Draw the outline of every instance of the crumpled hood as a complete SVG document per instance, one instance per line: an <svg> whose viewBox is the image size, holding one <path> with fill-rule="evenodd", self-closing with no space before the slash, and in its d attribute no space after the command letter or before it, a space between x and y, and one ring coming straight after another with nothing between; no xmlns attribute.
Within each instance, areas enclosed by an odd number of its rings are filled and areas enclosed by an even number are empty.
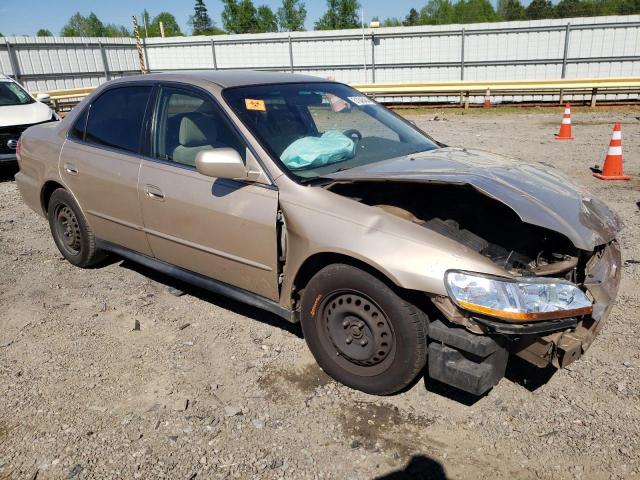
<svg viewBox="0 0 640 480"><path fill-rule="evenodd" d="M508 157L477 150L469 150L448 147L358 167L324 176L340 182L351 181L393 181L446 183L472 186L482 193L507 205L525 222L559 232L567 237L577 248L590 251L596 246L610 242L622 227L621 220L602 202L589 195L560 172L545 164L522 164Z"/></svg>

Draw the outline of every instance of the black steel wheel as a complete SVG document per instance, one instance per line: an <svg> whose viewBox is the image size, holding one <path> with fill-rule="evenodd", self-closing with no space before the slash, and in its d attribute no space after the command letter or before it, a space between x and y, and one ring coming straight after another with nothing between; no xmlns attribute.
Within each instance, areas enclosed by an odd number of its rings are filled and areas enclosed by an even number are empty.
<svg viewBox="0 0 640 480"><path fill-rule="evenodd" d="M71 263L80 267L88 267L98 262L104 257L104 253L96 247L95 237L82 212L71 194L61 188L54 191L47 206L47 214L53 238L61 254Z"/></svg>
<svg viewBox="0 0 640 480"><path fill-rule="evenodd" d="M81 251L81 233L79 224L76 216L69 206L64 204L57 204L54 212L55 222L55 236L61 240L61 244L67 255L79 255Z"/></svg>
<svg viewBox="0 0 640 480"><path fill-rule="evenodd" d="M417 376L426 363L426 318L421 310L400 297L382 281L366 272L348 265L336 264L324 268L313 277L303 292L301 318L304 335L311 351L322 368L335 379L348 386L374 394L391 394L403 389Z"/></svg>

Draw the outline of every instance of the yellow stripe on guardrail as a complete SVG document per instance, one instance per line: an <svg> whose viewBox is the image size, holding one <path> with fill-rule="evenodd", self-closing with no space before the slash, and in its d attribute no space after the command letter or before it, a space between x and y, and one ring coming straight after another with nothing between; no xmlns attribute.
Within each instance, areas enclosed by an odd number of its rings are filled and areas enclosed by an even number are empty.
<svg viewBox="0 0 640 480"><path fill-rule="evenodd" d="M489 80L473 81L402 83L377 83L373 84L355 83L350 85L366 94L375 94L379 95L404 93L411 94L478 92L485 92L488 88L491 92L510 91L527 91L533 93L540 91L551 90L557 91L562 90L571 90L640 89L640 77L621 77L619 78L573 79L551 80L528 80L501 81Z"/></svg>

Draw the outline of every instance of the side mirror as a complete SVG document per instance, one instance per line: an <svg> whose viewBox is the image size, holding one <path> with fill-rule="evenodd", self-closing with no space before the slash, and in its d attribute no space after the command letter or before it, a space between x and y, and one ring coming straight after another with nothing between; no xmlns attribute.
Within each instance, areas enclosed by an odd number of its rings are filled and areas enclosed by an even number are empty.
<svg viewBox="0 0 640 480"><path fill-rule="evenodd" d="M252 171L246 168L240 155L237 151L231 148L218 148L210 150L206 150L199 152L196 156L195 163L197 171L202 174L210 177L251 181L255 181L261 173Z"/></svg>
<svg viewBox="0 0 640 480"><path fill-rule="evenodd" d="M43 103L49 103L51 100L51 98L49 94L47 93L38 93L36 97L36 100Z"/></svg>

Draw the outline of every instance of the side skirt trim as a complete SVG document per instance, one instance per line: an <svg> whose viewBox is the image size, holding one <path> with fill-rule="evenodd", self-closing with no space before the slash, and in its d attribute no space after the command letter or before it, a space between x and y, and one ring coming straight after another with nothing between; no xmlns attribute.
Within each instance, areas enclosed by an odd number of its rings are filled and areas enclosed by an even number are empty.
<svg viewBox="0 0 640 480"><path fill-rule="evenodd" d="M295 318L292 312L271 300L243 289L224 283L140 253L131 250L108 241L96 240L97 246L102 249L109 251L139 264L195 286L249 305L271 312L288 321L295 322Z"/></svg>

